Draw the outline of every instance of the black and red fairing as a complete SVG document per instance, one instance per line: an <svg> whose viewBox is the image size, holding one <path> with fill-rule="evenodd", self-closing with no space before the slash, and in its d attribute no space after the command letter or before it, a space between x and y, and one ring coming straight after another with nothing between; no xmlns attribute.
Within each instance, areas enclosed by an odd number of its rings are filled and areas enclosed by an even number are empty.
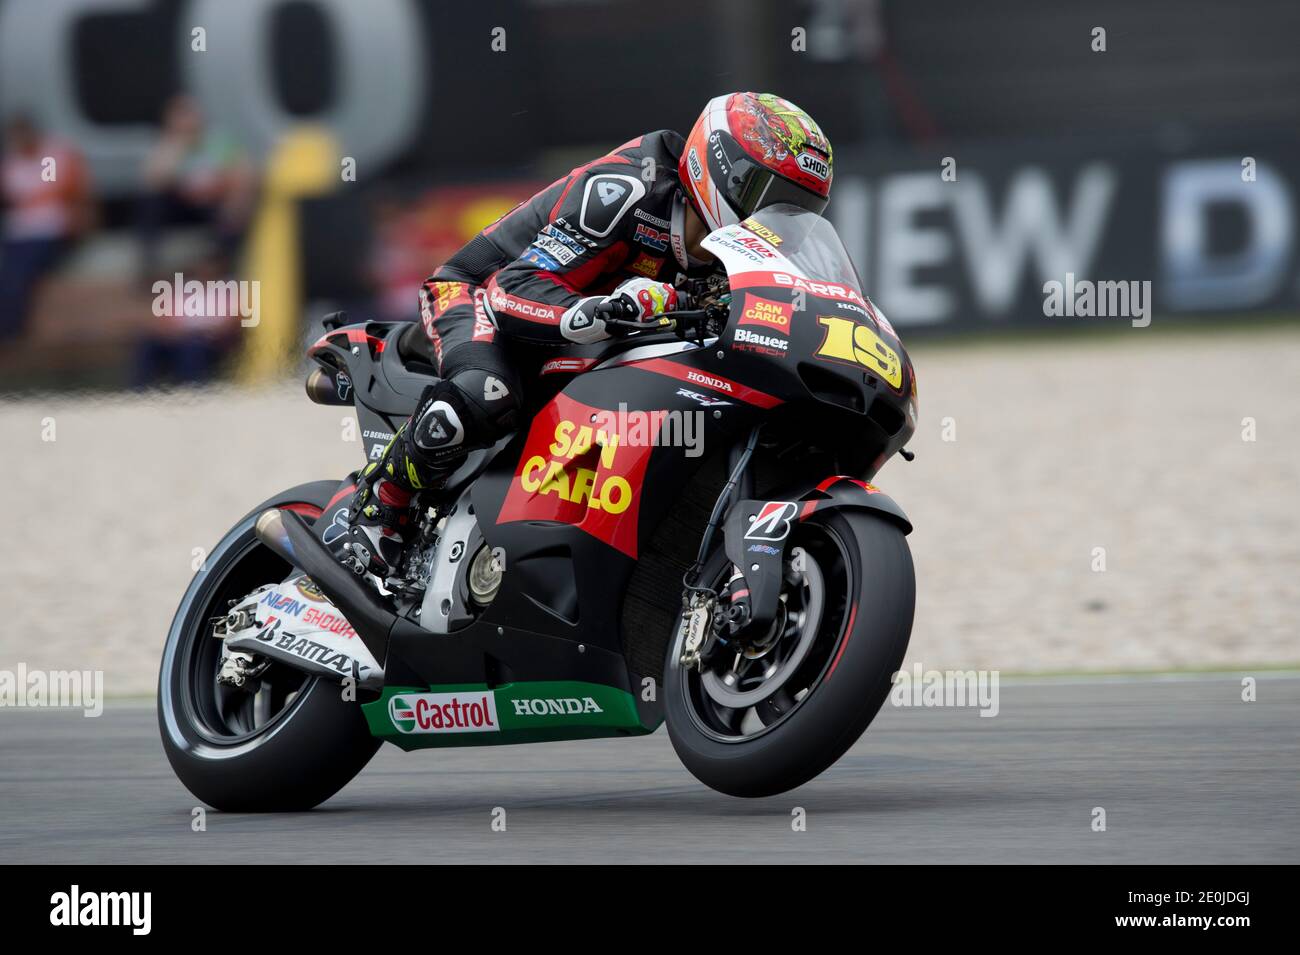
<svg viewBox="0 0 1300 955"><path fill-rule="evenodd" d="M353 349L364 347L369 358L374 361L385 350L386 343L383 333L387 326L374 324L357 324L327 331L307 349L307 356L327 367L346 368L349 356L353 354Z"/></svg>
<svg viewBox="0 0 1300 955"><path fill-rule="evenodd" d="M370 322L329 330L308 349L309 356L321 366L322 375L313 374L307 381L308 395L321 404L355 405L361 430L358 436L369 460L376 460L400 426L414 410L420 396L437 374L433 367L401 354L397 342L409 323Z"/></svg>
<svg viewBox="0 0 1300 955"><path fill-rule="evenodd" d="M713 232L704 246L727 265L732 298L730 317L718 344L735 379L748 384L757 382L798 408L807 426L828 429L845 449L855 449L868 466L852 470L867 479L891 456L904 447L916 429L916 374L898 335L878 307L863 294L856 270L829 222L800 208L779 205L768 207L743 222Z"/></svg>
<svg viewBox="0 0 1300 955"><path fill-rule="evenodd" d="M650 421L657 415L697 420L705 456L733 446L762 421L766 432L796 447L818 447L845 472L865 481L910 438L915 426L914 374L900 342L883 316L861 293L853 268L828 222L805 211L776 206L741 225L715 232L705 245L727 265L731 279L730 316L718 340L703 346L685 342L612 343L606 356L572 361L565 352L551 360L553 372L576 375L533 414L529 428L500 455L476 489L476 512L496 522L486 535L509 550L536 542L535 528L551 524L556 546L605 555L605 571L613 575L621 560L636 561L647 537L678 500L679 491L701 461L655 439L656 425L638 446L627 432L633 420ZM827 473L798 475L798 459L788 465L802 495Z"/></svg>
<svg viewBox="0 0 1300 955"><path fill-rule="evenodd" d="M767 410L785 405L781 415L799 429L827 431L827 440L846 452L843 457L857 462L853 472L867 479L908 442L915 430L917 410L916 375L897 334L878 307L863 295L853 266L829 222L804 210L778 204L741 223L713 232L704 245L728 267L731 292L729 319L715 347L670 356L645 357L644 349L635 348L602 363L565 354L542 366L545 374L579 373L620 363L677 380L681 385L720 399L734 398Z"/></svg>
<svg viewBox="0 0 1300 955"><path fill-rule="evenodd" d="M508 578L485 618L505 622L528 620L534 632L562 636L578 633L609 651L618 650L621 602L609 600L609 593L623 591L665 527L681 520L684 490L744 440L757 423L766 422L808 438L820 433L829 442L863 440L844 421L819 409L797 376L752 374L725 349L666 343L632 348L574 376L560 392L534 412L527 429L500 450L473 488L473 504L487 542L508 554ZM831 492L817 489L828 470L818 470L820 458L805 457L792 441L793 460L779 465L790 495L810 517L819 507L838 506L850 490L858 493L872 509L889 508L884 495L867 493L858 485ZM653 443L670 426L668 414L695 423L694 449L677 442ZM639 423L644 429L636 442L629 438Z"/></svg>
<svg viewBox="0 0 1300 955"><path fill-rule="evenodd" d="M915 427L915 374L896 334L879 310L863 296L852 264L829 223L804 210L778 204L741 224L713 232L705 246L728 267L731 290L729 318L716 344L610 345L615 352L600 360L587 356L575 361L566 354L551 359L552 371L578 374L562 391L539 409L514 459L510 485L490 509L501 525L519 521L555 521L575 526L629 557L636 558L645 510L643 488L662 480L671 488L683 481L673 454L660 447L632 450L625 436L607 427L605 440L621 444L617 452L583 449L596 463L579 460L568 470L555 464L553 450L571 451L564 428L580 429L620 408L641 415L694 412L703 415L711 440L727 447L762 420L772 433L827 449L841 469L867 480L910 439ZM610 481L631 483L629 503L613 498L614 514L599 493Z"/></svg>

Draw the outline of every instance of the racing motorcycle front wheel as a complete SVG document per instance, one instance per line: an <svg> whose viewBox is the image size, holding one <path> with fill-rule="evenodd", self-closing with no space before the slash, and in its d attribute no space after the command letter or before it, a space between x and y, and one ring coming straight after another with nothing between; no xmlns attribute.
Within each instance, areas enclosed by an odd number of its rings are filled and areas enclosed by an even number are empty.
<svg viewBox="0 0 1300 955"><path fill-rule="evenodd" d="M787 551L788 565L777 618L771 632L743 647L720 646L698 668L681 666L684 632L670 646L665 666L665 706L668 731L679 758L697 779L714 789L739 797L762 797L788 791L814 778L838 760L863 733L885 700L905 654L913 621L915 586L913 563L903 532L897 525L872 512L847 510L797 523ZM717 613L726 610L731 565L720 548L707 562L700 579L719 594Z"/></svg>
<svg viewBox="0 0 1300 955"><path fill-rule="evenodd" d="M359 704L345 700L339 684L272 662L256 678L237 688L217 681L223 641L213 634L213 622L226 614L230 600L238 600L262 585L282 581L292 568L256 538L253 528L258 513L272 506L297 510L306 517L318 516L337 482L319 482L292 489L261 505L234 527L209 555L181 601L166 641L159 678L158 715L164 750L179 779L194 796L218 810L237 812L308 810L336 793L366 765L381 743L368 732Z"/></svg>

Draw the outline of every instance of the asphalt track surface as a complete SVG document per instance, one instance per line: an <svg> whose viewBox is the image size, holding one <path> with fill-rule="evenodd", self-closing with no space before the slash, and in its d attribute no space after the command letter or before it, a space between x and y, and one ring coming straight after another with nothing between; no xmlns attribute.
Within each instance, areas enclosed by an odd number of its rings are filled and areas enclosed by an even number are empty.
<svg viewBox="0 0 1300 955"><path fill-rule="evenodd" d="M175 779L161 750L152 705L110 701L102 717L87 720L74 710L0 710L0 862L17 863L441 862L445 863L674 862L1295 863L1300 854L1300 677L1259 673L1257 702L1241 702L1241 676L1002 683L998 716L984 719L973 709L885 708L861 741L827 774L790 794L751 802L708 791L680 767L664 730L641 739L403 753L386 745L361 776L314 812L285 815L206 815L206 832L191 831L194 800ZM1106 810L1106 832L1092 831L1094 806ZM492 831L493 808L505 809L506 831ZM796 806L806 811L806 831L791 827Z"/></svg>

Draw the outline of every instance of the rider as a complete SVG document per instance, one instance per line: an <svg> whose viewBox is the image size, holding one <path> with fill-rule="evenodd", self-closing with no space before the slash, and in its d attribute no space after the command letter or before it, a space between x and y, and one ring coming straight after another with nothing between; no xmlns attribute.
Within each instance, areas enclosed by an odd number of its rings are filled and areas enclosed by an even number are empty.
<svg viewBox="0 0 1300 955"><path fill-rule="evenodd" d="M424 391L414 413L393 438L381 458L363 471L352 506L351 551L368 571L387 577L401 552L411 496L419 490L438 487L471 450L490 446L516 428L521 408L521 382L502 349L500 338L552 345L599 342L617 333L598 306L619 299L632 303L645 320L678 307L673 276L711 265L700 243L710 231L739 222L766 205L786 202L820 213L828 201L832 172L831 146L815 122L797 106L775 95L742 92L712 98L686 139L667 129L643 135L570 172L486 228L424 282L419 294L421 322L404 331L398 348L432 363L440 377Z"/></svg>

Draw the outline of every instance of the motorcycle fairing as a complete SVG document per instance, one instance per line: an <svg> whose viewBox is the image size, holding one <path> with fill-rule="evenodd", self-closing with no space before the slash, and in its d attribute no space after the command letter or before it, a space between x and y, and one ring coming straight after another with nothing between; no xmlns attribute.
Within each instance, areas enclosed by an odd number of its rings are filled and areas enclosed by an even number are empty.
<svg viewBox="0 0 1300 955"><path fill-rule="evenodd" d="M423 693L573 680L628 694L641 727L654 727L662 718L661 703L643 695L642 675L629 669L629 648L623 645L623 604L640 556L662 524L681 536L681 521L664 522L704 464L744 440L755 425L789 409L796 428L819 428L841 448L864 447L870 467L855 472L867 477L911 436L901 400L872 370L819 360L815 354L824 334L815 316L847 314L892 337L855 288L808 279L796 268L786 269L759 253L762 262L728 263L737 292L720 338L701 347L687 343L617 343L535 410L531 426L488 453L469 495L486 544L505 554L505 570L497 596L471 625L439 635L400 615L390 630L384 663L388 687ZM698 412L705 453L693 458L682 447L654 445L627 456L631 443L613 440L616 430L580 438L584 414ZM398 356L395 346L376 352L370 336L332 352L353 374L358 413L407 414L418 391L410 381L394 388L385 366ZM887 499L852 487L794 490L782 503L799 505L798 520L840 503L881 508ZM604 491L610 477L626 479L638 506L621 508L620 486ZM479 730L463 734L467 742L497 741L500 734ZM590 507L593 492L598 503L614 502L616 513ZM740 242L735 256L754 252L754 242ZM690 524L688 547L697 546L699 527ZM443 741L458 734L431 733L424 734ZM635 488L629 475L634 465L640 479ZM875 501L849 501L850 493Z"/></svg>
<svg viewBox="0 0 1300 955"><path fill-rule="evenodd" d="M645 412L635 416L588 405L562 392L545 405L532 421L504 501L497 516L498 524L516 521L554 521L570 524L634 559L637 555L638 518L645 472L668 411Z"/></svg>
<svg viewBox="0 0 1300 955"><path fill-rule="evenodd" d="M743 223L716 230L703 243L726 266L733 299L729 321L719 340L736 379L752 384L761 380L766 390L788 402L824 407L842 426L845 442L856 442L866 450L863 470L868 477L908 442L916 426L915 373L893 327L863 293L847 254L822 219L806 214L794 220L772 208ZM804 264L819 264L814 276Z"/></svg>
<svg viewBox="0 0 1300 955"><path fill-rule="evenodd" d="M512 622L530 620L529 628L576 637L579 626L593 643L618 647L618 600L609 596L621 593L648 538L679 498L682 487L711 454L721 452L749 430L762 410L740 401L705 405L676 378L641 368L635 362L586 372L569 383L537 416L530 430L501 452L473 488L473 501L487 544L504 549L507 563L502 589L484 616ZM669 443L615 444L615 434L628 434L636 425L626 423L635 415L656 421L691 422L696 446ZM671 357L684 371L699 370L708 360L703 349L694 349ZM628 506L611 515L602 503L607 499L621 507L620 491L605 485L622 477L632 492ZM676 436L675 428L658 422L636 437ZM550 487L544 483L556 460L566 466L567 490L558 474Z"/></svg>
<svg viewBox="0 0 1300 955"><path fill-rule="evenodd" d="M646 689L644 675L631 672L623 642L622 601L638 561L591 530L598 529L610 540L635 540L639 554L666 514L679 502L684 486L713 453L721 453L752 428L762 410L741 401L705 407L674 378L630 365L590 370L567 383L553 413L538 412L555 444L554 422L580 423L575 412L588 408L611 413L697 412L703 453L692 457L685 446L650 445L640 481L638 512L628 508L616 515L636 532L611 530L591 521L584 501L564 500L565 512L556 514L554 496L517 484L530 458L528 433L520 433L497 449L469 493L485 542L505 555L501 587L492 602L471 625L439 636L400 616L390 634L385 666L387 684L409 688L452 685L495 686L520 682L578 680L627 693L637 712L638 725L648 730L662 722L662 703ZM531 499L543 503L535 516L505 508L514 487L517 502ZM672 358L696 369L711 359L695 348ZM595 487L601 479L600 444L594 431L590 439ZM565 429L566 453L579 435ZM621 460L603 466L623 468Z"/></svg>
<svg viewBox="0 0 1300 955"><path fill-rule="evenodd" d="M847 475L831 475L800 496L800 520L838 508L855 508L876 511L898 525L906 535L911 533L913 526L903 510L893 499L871 483Z"/></svg>
<svg viewBox="0 0 1300 955"><path fill-rule="evenodd" d="M372 734L405 750L439 747L473 745L495 745L621 736L645 735L657 729L658 719L644 721L632 693L617 687L571 679L540 681L514 681L490 686L486 683L420 686L386 686L378 700L361 706Z"/></svg>
<svg viewBox="0 0 1300 955"><path fill-rule="evenodd" d="M369 323L345 326L328 332L309 348L308 353L331 377L341 394L346 381L347 401L355 406L367 460L377 460L401 424L415 408L423 391L435 379L433 366L402 357L397 341L408 323Z"/></svg>

